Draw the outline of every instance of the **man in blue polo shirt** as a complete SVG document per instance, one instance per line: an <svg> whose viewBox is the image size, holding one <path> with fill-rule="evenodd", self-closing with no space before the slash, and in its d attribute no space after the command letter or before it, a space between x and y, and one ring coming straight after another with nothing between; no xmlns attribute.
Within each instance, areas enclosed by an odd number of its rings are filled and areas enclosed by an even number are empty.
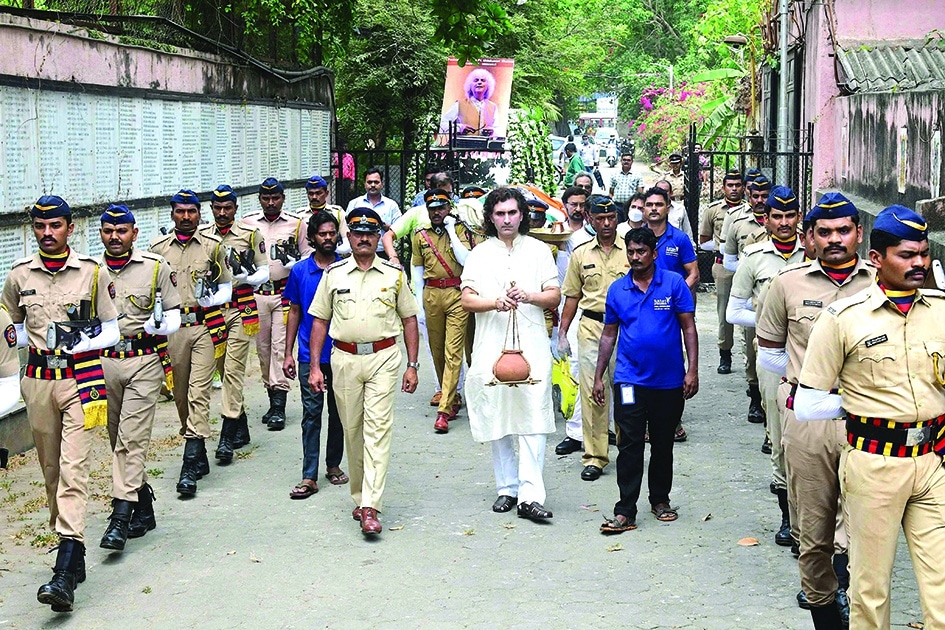
<svg viewBox="0 0 945 630"><path fill-rule="evenodd" d="M299 377L303 412L301 423L303 455L302 480L290 492L291 499L304 499L318 492L317 479L322 410L326 399L328 404L328 432L326 448L326 477L334 486L348 483L348 476L339 468L344 448L344 435L332 388L330 358L332 343L327 337L318 361L325 376L327 392L314 393L307 385L311 361L309 343L313 320L308 310L326 268L341 259L336 252L339 223L331 213L320 210L308 220L307 237L312 250L310 257L297 263L290 272L284 294L290 305L288 315L285 356L283 371L288 379ZM299 347L298 366L293 358L293 349L297 339Z"/></svg>
<svg viewBox="0 0 945 630"><path fill-rule="evenodd" d="M669 224L670 199L668 191L654 186L645 192L644 213L646 224L657 238L656 255L656 266L680 274L684 279L694 297L695 288L699 281L699 272L696 255L689 237L685 233Z"/></svg>
<svg viewBox="0 0 945 630"><path fill-rule="evenodd" d="M682 277L657 266L657 238L648 227L630 229L625 238L631 273L613 282L608 292L593 392L595 402L600 406L606 401L603 377L616 343L618 351L613 381L614 419L619 428L618 453L616 463L617 481L620 497L614 508L614 517L600 526L603 533L622 533L636 528L637 501L641 490L644 464L644 435L648 432L651 446L648 479L650 509L659 521L675 521L678 513L670 504L669 494L672 488L674 432L681 418L685 401L698 392L698 339L694 319L694 302ZM683 339L689 364L687 369L683 353Z"/></svg>

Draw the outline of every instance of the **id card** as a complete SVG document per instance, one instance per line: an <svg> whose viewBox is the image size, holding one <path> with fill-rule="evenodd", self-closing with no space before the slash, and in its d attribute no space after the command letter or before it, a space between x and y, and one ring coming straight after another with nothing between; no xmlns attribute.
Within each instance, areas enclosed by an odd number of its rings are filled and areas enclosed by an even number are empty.
<svg viewBox="0 0 945 630"><path fill-rule="evenodd" d="M631 405L635 404L635 394L633 385L626 384L622 384L620 388L622 403L624 405Z"/></svg>

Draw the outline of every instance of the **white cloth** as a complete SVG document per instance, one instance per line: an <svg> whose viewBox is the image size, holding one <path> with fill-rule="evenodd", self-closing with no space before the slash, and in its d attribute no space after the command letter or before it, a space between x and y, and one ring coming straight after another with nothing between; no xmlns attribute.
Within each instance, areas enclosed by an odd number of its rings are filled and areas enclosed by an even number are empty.
<svg viewBox="0 0 945 630"><path fill-rule="evenodd" d="M567 337L572 350L571 354L568 358L571 375L579 383L579 359L577 351L578 345L577 333L579 326L573 323L580 320L581 312L579 308L574 320L568 330ZM579 393L576 398L572 417L566 421L566 436L577 441L583 442L583 427L581 397Z"/></svg>
<svg viewBox="0 0 945 630"><path fill-rule="evenodd" d="M578 148L580 156L586 167L590 168L599 162L599 149L595 143L589 142L587 145L581 143Z"/></svg>
<svg viewBox="0 0 945 630"><path fill-rule="evenodd" d="M20 400L20 375L18 373L6 377L0 378L0 416L4 415L16 406Z"/></svg>
<svg viewBox="0 0 945 630"><path fill-rule="evenodd" d="M517 310L520 347L531 368L531 377L539 383L511 387L504 385L486 386L495 379L492 370L505 345L511 312L488 311L476 314L476 330L471 367L467 373L466 385L467 407L473 439L480 442L492 441L510 435L551 433L555 431L551 391L552 358L542 309L532 304L520 304ZM512 282L527 292L540 292L543 288L559 286L557 270L548 245L531 237L517 236L510 251L498 238L491 238L472 249L462 274L462 288L470 288L483 298L491 301L505 295Z"/></svg>
<svg viewBox="0 0 945 630"><path fill-rule="evenodd" d="M678 201L672 201L667 219L669 223L686 234L690 240L695 245L692 228L686 211L683 203Z"/></svg>
<svg viewBox="0 0 945 630"><path fill-rule="evenodd" d="M782 377L786 376L786 368L789 362L788 354L784 348L772 348L759 346L758 351L758 360L761 367Z"/></svg>
<svg viewBox="0 0 945 630"><path fill-rule="evenodd" d="M834 394L827 391L802 387L798 387L794 400L794 410L797 421L805 421L830 420L844 416L845 412L842 406L842 397L838 394Z"/></svg>
<svg viewBox="0 0 945 630"><path fill-rule="evenodd" d="M180 309L170 309L163 312L165 313L160 326L156 326L153 315L145 322L144 327L145 332L152 335L162 335L166 336L174 333L179 329L181 322Z"/></svg>
<svg viewBox="0 0 945 630"><path fill-rule="evenodd" d="M380 200L375 205L366 195L352 199L349 203L346 210L346 216L353 210L359 207L370 208L377 212L381 219L387 226L391 226L402 214L398 204L392 199L385 196L381 195ZM377 252L384 252L382 241L378 241ZM388 230L382 228L381 236Z"/></svg>
<svg viewBox="0 0 945 630"><path fill-rule="evenodd" d="M519 450L518 460L516 463L515 443L517 438L509 435L492 442L494 471L498 495L518 497L520 503L538 502L543 505L546 495L542 474L547 440L546 435L517 435Z"/></svg>
<svg viewBox="0 0 945 630"><path fill-rule="evenodd" d="M727 304L726 313L726 319L728 323L748 327L755 327L756 323L756 315L752 308L752 302L750 298L739 298L731 295Z"/></svg>
<svg viewBox="0 0 945 630"><path fill-rule="evenodd" d="M725 253L723 260L723 267L727 270L732 272L736 272L738 267L739 261L737 254L731 254Z"/></svg>

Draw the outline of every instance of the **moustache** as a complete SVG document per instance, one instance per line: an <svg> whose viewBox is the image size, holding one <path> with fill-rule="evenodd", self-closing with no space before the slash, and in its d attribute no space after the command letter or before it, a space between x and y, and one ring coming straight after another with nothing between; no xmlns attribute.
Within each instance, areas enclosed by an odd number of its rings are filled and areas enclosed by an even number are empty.
<svg viewBox="0 0 945 630"><path fill-rule="evenodd" d="M918 268L915 268L906 273L906 277L914 277L918 276L924 278L927 274L927 270L922 267Z"/></svg>

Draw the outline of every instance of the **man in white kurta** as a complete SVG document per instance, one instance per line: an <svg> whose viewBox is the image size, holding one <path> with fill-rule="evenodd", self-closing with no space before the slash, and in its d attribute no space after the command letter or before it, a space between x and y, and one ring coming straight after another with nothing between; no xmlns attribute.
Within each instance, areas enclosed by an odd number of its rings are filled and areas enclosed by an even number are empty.
<svg viewBox="0 0 945 630"><path fill-rule="evenodd" d="M473 248L467 259L462 276L463 306L476 315L476 332L471 365L466 378L467 405L471 432L475 441L491 441L498 497L492 509L497 512L507 512L518 503L518 516L534 520L545 520L553 515L543 507L546 495L542 475L547 435L555 431L551 392L552 358L542 309L558 307L560 295L557 269L547 245L522 233L527 232L526 203L520 193L514 189L498 188L487 196L484 208L484 226L489 239ZM513 387L497 382L492 369L504 349L513 347L510 319L514 311L517 317L518 345L530 366L530 377L538 382ZM519 446L518 463L515 454L516 438Z"/></svg>

